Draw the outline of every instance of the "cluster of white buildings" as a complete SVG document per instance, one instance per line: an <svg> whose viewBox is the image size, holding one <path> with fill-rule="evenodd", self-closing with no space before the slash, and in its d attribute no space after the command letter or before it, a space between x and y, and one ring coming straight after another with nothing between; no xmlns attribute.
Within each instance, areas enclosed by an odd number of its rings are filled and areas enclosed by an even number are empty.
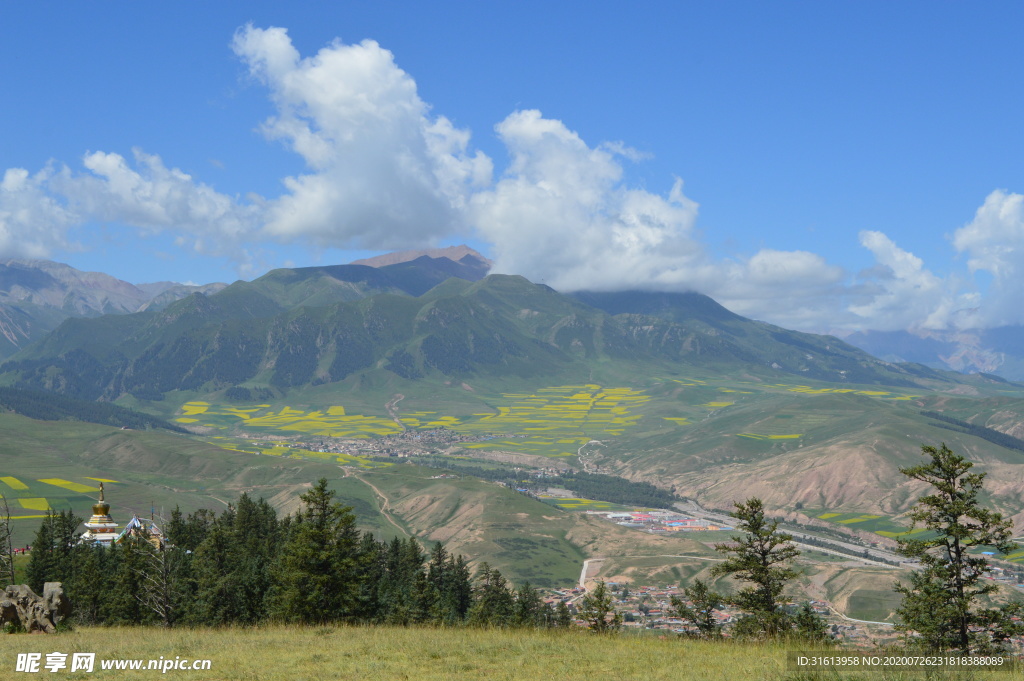
<svg viewBox="0 0 1024 681"><path fill-rule="evenodd" d="M642 529L653 532L732 530L732 527L704 519L688 517L681 514L669 511L642 511L622 512L588 511L589 514L599 515L604 517L611 522L627 527Z"/></svg>

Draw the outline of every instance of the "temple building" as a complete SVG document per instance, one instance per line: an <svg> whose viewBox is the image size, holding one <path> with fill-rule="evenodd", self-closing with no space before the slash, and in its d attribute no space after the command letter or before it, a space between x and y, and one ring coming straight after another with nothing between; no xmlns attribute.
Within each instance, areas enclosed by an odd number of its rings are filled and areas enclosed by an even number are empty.
<svg viewBox="0 0 1024 681"><path fill-rule="evenodd" d="M84 523L86 530L80 538L83 543L95 543L107 547L120 542L126 537L141 537L153 544L157 548L163 548L165 543L162 532L153 518L146 520L134 515L121 531L117 531L118 525L109 514L110 504L105 501L103 483L100 481L100 494L98 502L92 507L93 513L89 520Z"/></svg>
<svg viewBox="0 0 1024 681"><path fill-rule="evenodd" d="M105 501L103 483L100 481L100 494L98 502L92 506L93 513L89 520L84 523L86 529L81 538L84 543L98 543L108 548L118 537L117 530L118 525L113 520L109 513L111 505Z"/></svg>

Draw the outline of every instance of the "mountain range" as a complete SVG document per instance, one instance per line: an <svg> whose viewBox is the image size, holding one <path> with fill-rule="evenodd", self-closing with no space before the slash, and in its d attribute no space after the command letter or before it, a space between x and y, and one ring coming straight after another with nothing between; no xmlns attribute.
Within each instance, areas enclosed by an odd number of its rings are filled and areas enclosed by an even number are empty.
<svg viewBox="0 0 1024 681"><path fill-rule="evenodd" d="M419 431L441 431L446 453L480 461L509 460L543 468L554 460L650 483L721 510L755 494L779 514L809 525L853 511L890 536L900 529L900 518L920 490L899 471L918 462L919 444L945 441L991 471L990 497L996 507L1024 523L1022 448L1016 438L1024 438L1024 387L991 375L969 376L905 359L929 359L926 353L880 359L837 337L796 332L739 316L701 294L636 291L563 293L514 275L489 274L490 262L470 250L413 252L367 263L272 270L258 279L202 288L121 285L104 275L75 274L65 267L7 263L5 301L51 319L53 330L24 345L0 366L0 385L138 408L190 430L200 441L251 456L254 439L416 437ZM420 506L414 487L401 488L412 515Z"/></svg>
<svg viewBox="0 0 1024 681"><path fill-rule="evenodd" d="M880 358L894 362L916 362L930 367L966 373L985 373L1016 381L1024 380L1024 326L1012 325L987 329L959 330L928 330L924 329L882 332L878 331L862 331L846 336L846 341Z"/></svg>
<svg viewBox="0 0 1024 681"><path fill-rule="evenodd" d="M270 389L280 395L303 387L374 378L465 380L475 376L580 380L608 363L647 364L647 372L678 371L680 366L728 366L811 379L859 384L916 385L923 380L949 381L949 377L919 365L886 363L836 338L795 332L738 316L702 294L630 292L563 294L515 275L485 275L487 262L468 252L459 261L426 255L377 267L356 264L274 270L257 279L202 291L159 305L143 302L139 287L98 287L91 298L79 297L82 311L98 312L103 305L122 314L68 317L42 339L14 355L0 369L3 382L88 399L116 400L126 395L155 401L172 391L214 392L232 389L237 396L250 389ZM157 296L184 293L184 289L167 287Z"/></svg>
<svg viewBox="0 0 1024 681"><path fill-rule="evenodd" d="M0 358L5 358L46 335L67 318L94 317L109 314L123 314L164 307L195 292L212 293L224 288L225 284L189 285L172 282L162 282L134 285L103 273L80 271L65 264L41 260L1 259L0 264Z"/></svg>

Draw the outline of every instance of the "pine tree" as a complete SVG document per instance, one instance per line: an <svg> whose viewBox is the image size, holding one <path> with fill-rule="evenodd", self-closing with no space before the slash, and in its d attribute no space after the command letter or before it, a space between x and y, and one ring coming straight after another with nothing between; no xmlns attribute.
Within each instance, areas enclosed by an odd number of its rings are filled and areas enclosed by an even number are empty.
<svg viewBox="0 0 1024 681"><path fill-rule="evenodd" d="M27 572L27 580L30 587L37 593L42 593L45 582L69 582L73 576L76 548L78 544L79 536L75 531L83 520L70 511L63 511L56 513L51 510L43 520L34 540Z"/></svg>
<svg viewBox="0 0 1024 681"><path fill-rule="evenodd" d="M266 618L267 613L266 595L273 582L272 568L280 550L280 538L276 511L262 498L255 502L243 492L237 503L231 529L236 553L234 568L234 581L238 611L237 622L254 623Z"/></svg>
<svg viewBox="0 0 1024 681"><path fill-rule="evenodd" d="M582 618L595 633L605 633L620 629L622 622L622 615L615 611L612 604L612 596L605 583L602 579L592 591L585 595L582 600L580 612Z"/></svg>
<svg viewBox="0 0 1024 681"><path fill-rule="evenodd" d="M238 581L239 553L234 535L226 524L218 521L192 555L192 567L195 578L195 600L193 606L193 616L197 622L205 624L226 624L238 621L244 621Z"/></svg>
<svg viewBox="0 0 1024 681"><path fill-rule="evenodd" d="M512 625L519 627L538 627L547 625L545 614L545 605L539 592L526 581L515 591L515 601L512 619Z"/></svg>
<svg viewBox="0 0 1024 681"><path fill-rule="evenodd" d="M730 575L752 585L741 590L731 599L731 603L746 612L747 616L737 624L736 633L741 635L777 637L789 633L792 627L792 620L780 607L780 597L787 583L799 574L788 565L800 553L791 542L793 536L777 531L777 521L767 521L761 499L752 498L743 503L736 503L732 516L738 519L738 526L746 535L732 537L734 544L717 544L714 549L728 556L725 561L712 569L713 576Z"/></svg>
<svg viewBox="0 0 1024 681"><path fill-rule="evenodd" d="M466 622L473 600L472 575L467 561L462 555L454 556L450 554L447 559L445 580L442 590L440 604L442 612L442 624L451 625Z"/></svg>
<svg viewBox="0 0 1024 681"><path fill-rule="evenodd" d="M113 569L110 582L111 588L109 596L102 603L102 619L106 624L123 625L135 625L145 623L152 619L152 613L143 607L143 594L142 573L145 567L145 557L143 552L147 550L141 543L149 544L145 540L134 537L127 537L118 544L111 546L108 557Z"/></svg>
<svg viewBox="0 0 1024 681"><path fill-rule="evenodd" d="M175 547L156 547L144 536L138 544L142 558L140 570L140 590L139 599L142 606L151 612L162 626L169 628L175 626L182 618L184 607L182 587L182 563L187 559L184 551Z"/></svg>
<svg viewBox="0 0 1024 681"><path fill-rule="evenodd" d="M690 606L677 596L672 596L670 600L676 616L689 622L697 631L697 635L703 638L717 638L721 636L721 626L715 616L714 612L724 604L723 596L709 589L709 584L697 578L692 587L684 588L684 598L690 602Z"/></svg>
<svg viewBox="0 0 1024 681"><path fill-rule="evenodd" d="M812 643L820 643L829 640L828 627L826 620L815 612L810 603L804 602L793 617L794 636L800 640Z"/></svg>
<svg viewBox="0 0 1024 681"><path fill-rule="evenodd" d="M104 604L111 592L110 573L109 549L97 544L90 546L84 546L78 554L74 574L68 583L64 584L65 591L72 604L76 620L83 624L102 624Z"/></svg>
<svg viewBox="0 0 1024 681"><path fill-rule="evenodd" d="M357 559L360 538L351 509L334 501L334 492L327 489L327 480L322 477L313 488L300 496L305 508L292 521L287 540L282 549L279 572L278 589L275 595L273 613L284 620L311 623L323 623L354 618L357 613L359 563Z"/></svg>
<svg viewBox="0 0 1024 681"><path fill-rule="evenodd" d="M561 628L568 628L572 626L573 622L572 615L567 605L564 601L560 601L555 608L555 615L554 626Z"/></svg>
<svg viewBox="0 0 1024 681"><path fill-rule="evenodd" d="M476 587L474 591L474 599L469 614L469 622L475 626L504 627L511 625L514 606L514 597L508 586L507 582L498 569L491 568L485 561L480 565L476 579Z"/></svg>
<svg viewBox="0 0 1024 681"><path fill-rule="evenodd" d="M375 540L371 533L364 533L361 538L358 555L356 580L359 586L356 598L356 617L359 621L370 623L377 622L382 608L382 595L386 578L386 545Z"/></svg>
<svg viewBox="0 0 1024 681"><path fill-rule="evenodd" d="M987 558L975 552L981 547L991 547L1005 554L1017 549L1012 540L1012 521L995 512L982 508L978 499L986 474L969 472L973 464L950 450L943 442L940 448L922 445L922 453L931 459L926 463L901 470L904 475L930 484L934 491L919 498L910 515L915 527L920 525L936 534L932 539L904 539L899 541L899 553L920 562L921 568L911 574L909 584L896 584L895 589L904 598L897 612L901 619L900 630L917 633L910 642L931 651L956 651L962 654L984 654L1001 649L1009 637L1023 632L1021 625L1013 621L1022 611L1019 601L995 608L980 608L980 600L997 590L995 583L982 581L990 569Z"/></svg>

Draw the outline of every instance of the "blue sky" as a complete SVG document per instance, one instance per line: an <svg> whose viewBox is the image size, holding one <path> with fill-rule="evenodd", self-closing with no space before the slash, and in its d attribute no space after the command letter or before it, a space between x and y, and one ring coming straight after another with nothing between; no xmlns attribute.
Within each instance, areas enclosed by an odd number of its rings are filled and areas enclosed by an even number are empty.
<svg viewBox="0 0 1024 681"><path fill-rule="evenodd" d="M1020 3L865 2L707 3L373 3L304 2L52 3L0 4L0 257L43 257L131 280L226 281L257 276L272 267L338 263L385 250L468 242L495 259L497 271L520 273L558 288L652 288L706 292L741 314L807 330L979 327L1024 322L1024 309L1014 301L1024 269L1024 144L1019 34L1024 8Z"/></svg>

